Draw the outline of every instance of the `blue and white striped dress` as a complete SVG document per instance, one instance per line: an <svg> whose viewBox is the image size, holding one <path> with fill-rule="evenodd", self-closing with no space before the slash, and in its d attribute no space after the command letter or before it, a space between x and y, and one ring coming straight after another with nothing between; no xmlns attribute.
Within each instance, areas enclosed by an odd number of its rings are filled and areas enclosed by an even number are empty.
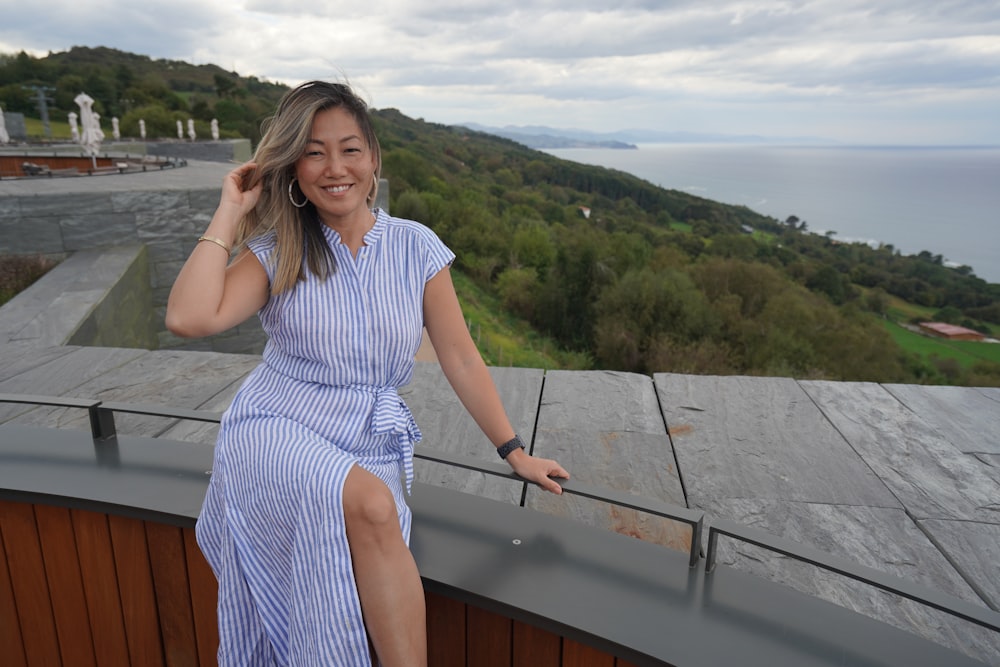
<svg viewBox="0 0 1000 667"><path fill-rule="evenodd" d="M322 227L336 259L336 272L324 282L312 275L291 290L271 298L258 315L269 338L260 365L246 380L223 418L217 442L211 482L197 525L198 542L219 580L220 665L369 665L368 647L343 521L342 492L348 472L355 463L383 479L395 497L404 539L409 540L411 514L403 494L412 479L412 448L421 435L397 388L410 382L423 324L423 295L426 282L454 259L454 255L428 227L379 212L355 259L335 231ZM249 245L273 279L274 233L252 240Z"/></svg>

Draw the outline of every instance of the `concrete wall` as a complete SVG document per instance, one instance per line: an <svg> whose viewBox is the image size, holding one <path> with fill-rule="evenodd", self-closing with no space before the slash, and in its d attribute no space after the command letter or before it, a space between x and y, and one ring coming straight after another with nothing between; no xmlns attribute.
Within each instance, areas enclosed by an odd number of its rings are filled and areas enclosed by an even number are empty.
<svg viewBox="0 0 1000 667"><path fill-rule="evenodd" d="M47 191L43 194L4 190L26 182L6 181L0 187L0 254L40 254L61 258L80 251L142 244L147 250L149 302L158 337L150 348L172 348L253 354L262 352L266 338L256 317L223 334L198 340L181 339L166 331L163 325L167 299L174 280L212 216L218 204L221 180L214 172L199 181L196 163L191 166L172 169L168 173L137 175L128 182L117 176L85 177L81 179L53 179L40 185L53 187L66 186L72 181L93 185L92 191L83 191L78 187L69 192ZM186 177L182 186L157 189L158 178ZM388 210L388 183L383 179L379 191L379 207ZM117 184L117 189L99 187ZM119 187L127 182L131 187Z"/></svg>
<svg viewBox="0 0 1000 667"><path fill-rule="evenodd" d="M206 141L185 142L181 141L160 141L143 144L148 155L175 158L189 160L199 160L241 163L249 161L252 155L250 142L246 139Z"/></svg>
<svg viewBox="0 0 1000 667"><path fill-rule="evenodd" d="M159 343L151 306L151 293L149 281L149 252L142 243L79 251L60 263L32 285L0 308L0 340L6 344L63 345L79 345L154 349Z"/></svg>
<svg viewBox="0 0 1000 667"><path fill-rule="evenodd" d="M200 235L207 226L218 203L220 185L213 183L201 189L55 193L44 196L0 196L0 254L39 254L58 257L85 250L142 244L147 250L148 309L158 330L157 340L149 347L174 347L231 352L258 353L262 350L265 337L256 318L224 334L196 341L177 338L163 328L167 297L176 276Z"/></svg>

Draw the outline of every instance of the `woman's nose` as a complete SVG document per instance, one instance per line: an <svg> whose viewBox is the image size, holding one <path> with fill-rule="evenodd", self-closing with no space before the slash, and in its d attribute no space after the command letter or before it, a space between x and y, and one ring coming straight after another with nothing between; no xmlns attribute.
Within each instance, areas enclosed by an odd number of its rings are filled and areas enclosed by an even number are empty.
<svg viewBox="0 0 1000 667"><path fill-rule="evenodd" d="M324 171L328 174L336 176L342 174L344 170L344 162L338 155L335 154L328 156L324 166Z"/></svg>

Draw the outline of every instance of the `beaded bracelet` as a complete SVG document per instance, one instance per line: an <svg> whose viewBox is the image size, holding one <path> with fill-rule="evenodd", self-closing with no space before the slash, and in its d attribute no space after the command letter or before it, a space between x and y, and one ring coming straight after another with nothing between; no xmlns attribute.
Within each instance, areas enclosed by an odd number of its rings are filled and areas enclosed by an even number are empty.
<svg viewBox="0 0 1000 667"><path fill-rule="evenodd" d="M232 252L231 246L221 239L216 237L212 236L203 235L198 238L198 242L207 241L218 245L227 251L228 254Z"/></svg>
<svg viewBox="0 0 1000 667"><path fill-rule="evenodd" d="M524 449L525 445L519 435L515 434L514 438L513 438L497 448L497 452L501 459L505 460L510 453L519 448Z"/></svg>

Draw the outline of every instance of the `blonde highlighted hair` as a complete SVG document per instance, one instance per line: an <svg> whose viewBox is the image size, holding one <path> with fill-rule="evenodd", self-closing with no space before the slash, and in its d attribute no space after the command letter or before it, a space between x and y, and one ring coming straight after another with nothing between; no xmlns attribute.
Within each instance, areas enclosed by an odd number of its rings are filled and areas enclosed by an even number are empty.
<svg viewBox="0 0 1000 667"><path fill-rule="evenodd" d="M271 291L276 294L292 288L310 272L324 279L335 271L335 259L323 233L322 224L312 203L299 208L292 204L289 193L295 174L296 163L303 155L310 139L314 117L319 112L334 108L342 108L348 111L358 124L368 148L374 152L375 176L368 198L369 206L375 201L381 168L381 153L367 105L347 84L312 81L300 85L284 95L275 112L263 125L263 135L252 160L258 165L245 184L246 190L261 182L263 186L257 205L240 223L236 242L243 244L248 240L274 230L276 234L275 271Z"/></svg>

